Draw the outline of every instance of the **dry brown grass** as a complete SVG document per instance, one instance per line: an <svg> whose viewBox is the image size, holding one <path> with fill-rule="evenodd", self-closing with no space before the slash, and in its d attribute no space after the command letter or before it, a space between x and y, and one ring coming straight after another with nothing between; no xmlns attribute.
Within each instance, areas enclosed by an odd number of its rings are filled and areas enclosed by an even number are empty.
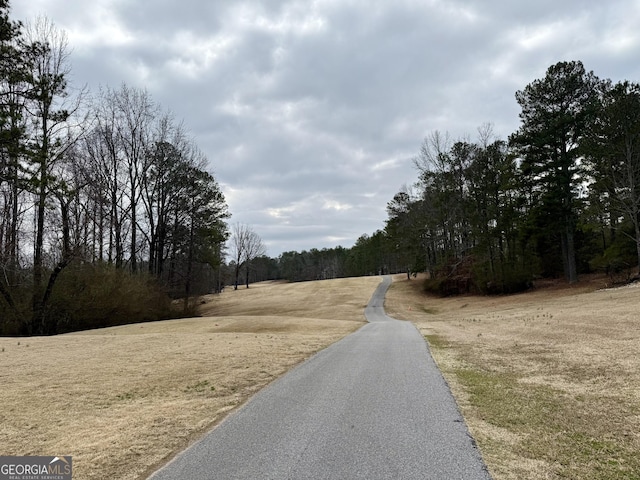
<svg viewBox="0 0 640 480"><path fill-rule="evenodd" d="M435 298L421 294L419 280L408 281L399 275L387 295L386 310L393 317L414 321L431 343L432 352L448 381L474 436L495 479L633 479L640 478L640 344L640 285L612 289L595 290L599 285L597 278L572 287L541 288L525 294L501 297L477 297Z"/></svg>
<svg viewBox="0 0 640 480"><path fill-rule="evenodd" d="M380 278L373 277L296 284L263 284L211 297L201 307L203 318L139 324L44 338L0 338L0 424L0 453L11 455L74 455L74 479L145 478L147 474L201 435L253 393L307 357L362 325L363 309ZM640 478L640 316L637 312L640 286L595 291L598 282L584 283L572 288L544 288L526 294L503 297L462 297L442 299L422 295L419 281L397 276L387 296L386 309L393 317L414 321L425 334L496 480L566 478L579 479Z"/></svg>
<svg viewBox="0 0 640 480"><path fill-rule="evenodd" d="M0 338L0 439L1 453L7 455L73 455L75 479L141 479L209 429L227 413L259 389L304 359L361 326L364 308L380 279L369 277L294 284L264 284L209 297L201 307L203 318L138 324L50 337Z"/></svg>

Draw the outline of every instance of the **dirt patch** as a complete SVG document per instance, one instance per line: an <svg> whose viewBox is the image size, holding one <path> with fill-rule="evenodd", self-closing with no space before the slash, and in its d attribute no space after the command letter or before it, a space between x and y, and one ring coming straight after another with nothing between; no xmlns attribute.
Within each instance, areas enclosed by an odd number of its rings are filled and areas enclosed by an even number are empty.
<svg viewBox="0 0 640 480"><path fill-rule="evenodd" d="M639 285L610 289L597 289L606 283L606 279L592 277L573 287L556 282L523 294L499 297L468 296L445 298L426 296L421 293L419 279L410 281L398 276L387 295L386 308L390 316L415 322L431 344L433 354L449 383L495 479L533 479L566 478L579 479L640 478L640 378L640 317L638 313Z"/></svg>
<svg viewBox="0 0 640 480"><path fill-rule="evenodd" d="M74 479L143 479L156 468L203 434L256 391L314 353L360 327L364 321L363 310L381 278L367 277L295 284L268 283L204 298L199 318L137 324L50 337L0 338L0 405L0 444L4 455L73 455Z"/></svg>

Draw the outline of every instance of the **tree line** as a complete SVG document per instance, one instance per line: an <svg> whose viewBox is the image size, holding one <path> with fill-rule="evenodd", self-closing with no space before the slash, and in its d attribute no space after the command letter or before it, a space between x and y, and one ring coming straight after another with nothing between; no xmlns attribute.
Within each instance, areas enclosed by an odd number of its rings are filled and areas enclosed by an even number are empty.
<svg viewBox="0 0 640 480"><path fill-rule="evenodd" d="M48 334L125 322L157 319L172 316L171 297L182 298L181 310L188 312L192 295L213 290L219 283L228 231L226 220L229 215L223 194L214 176L207 169L207 160L182 125L156 103L146 91L122 84L119 88L104 87L92 95L69 84L70 60L66 35L44 17L26 25L10 18L9 0L0 1L0 334Z"/></svg>
<svg viewBox="0 0 640 480"><path fill-rule="evenodd" d="M180 312L189 314L195 295L221 290L222 286L276 279L296 281L403 272L429 272L426 288L446 295L460 292L507 293L527 289L537 277L563 277L574 283L580 274L598 270L616 274L640 265L640 85L629 81L612 82L587 71L579 60L551 65L543 78L535 80L514 95L521 108L519 129L506 139L496 138L489 125L480 126L476 139L454 139L435 130L424 139L414 160L417 173L416 184L402 188L388 203L384 228L361 236L353 246L285 253L269 259L259 236L247 225L228 226L229 211L215 177L207 169L208 161L184 128L145 91L122 84L119 88L103 87L93 94L69 84L70 62L66 35L44 18L27 25L9 19L9 0L0 0L0 334L48 334L176 315L174 299L180 298Z"/></svg>
<svg viewBox="0 0 640 480"><path fill-rule="evenodd" d="M333 276L365 275L386 272L428 272L427 289L447 295L460 292L507 293L525 290L539 277L564 277L569 282L577 282L581 273L601 271L628 279L637 273L636 267L640 264L640 84L628 81L615 82L599 78L579 61L567 61L550 66L544 77L533 81L514 95L521 109L519 129L506 139L497 139L489 125L480 126L476 140L453 139L435 130L425 138L414 161L418 176L415 185L402 188L387 205L388 217L383 228L370 235L362 235L352 248L305 252L286 252L277 259L281 275L290 280L308 280Z"/></svg>

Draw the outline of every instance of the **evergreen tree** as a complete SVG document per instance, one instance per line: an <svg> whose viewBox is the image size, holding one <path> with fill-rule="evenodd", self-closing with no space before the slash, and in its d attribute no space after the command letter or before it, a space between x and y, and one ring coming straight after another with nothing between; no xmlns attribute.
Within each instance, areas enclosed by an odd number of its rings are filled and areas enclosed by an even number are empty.
<svg viewBox="0 0 640 480"><path fill-rule="evenodd" d="M618 218L623 217L627 224L633 225L633 240L635 244L636 258L640 269L640 84L625 81L612 86L607 85L603 93L601 106L598 112L597 118L589 132L585 153L589 160L589 165L593 183L591 199L593 203L600 206L602 211L601 220L613 228L621 227L624 234L625 222L618 226Z"/></svg>
<svg viewBox="0 0 640 480"><path fill-rule="evenodd" d="M577 271L574 239L578 212L577 193L582 181L580 165L580 147L586 130L593 117L597 103L597 87L600 80L591 72L586 72L581 61L558 62L549 68L544 78L534 81L516 93L516 98L522 109L520 115L521 127L509 140L522 158L521 168L524 178L530 182L535 199L535 211L546 240L559 238L565 277L572 283L577 281Z"/></svg>
<svg viewBox="0 0 640 480"><path fill-rule="evenodd" d="M19 247L19 237L18 233L21 196L25 186L20 158L25 142L25 131L24 104L27 73L26 58L22 42L22 23L10 20L10 4L8 0L0 0L0 265L4 273L0 278L0 294L9 308L4 318L20 316L12 290L18 282L19 263L18 259Z"/></svg>

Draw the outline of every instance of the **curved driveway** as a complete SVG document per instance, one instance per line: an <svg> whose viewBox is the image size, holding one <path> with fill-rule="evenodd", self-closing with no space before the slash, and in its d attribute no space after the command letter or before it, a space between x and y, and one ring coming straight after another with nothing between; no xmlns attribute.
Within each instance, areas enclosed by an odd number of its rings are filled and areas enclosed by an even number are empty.
<svg viewBox="0 0 640 480"><path fill-rule="evenodd" d="M392 480L411 479L491 479L443 378L433 361L423 338L412 323L395 320L385 315L383 307L385 293L392 279L385 276L365 310L369 324L317 354L262 390L207 435L152 476L152 480L177 479L319 479L388 479Z"/></svg>

